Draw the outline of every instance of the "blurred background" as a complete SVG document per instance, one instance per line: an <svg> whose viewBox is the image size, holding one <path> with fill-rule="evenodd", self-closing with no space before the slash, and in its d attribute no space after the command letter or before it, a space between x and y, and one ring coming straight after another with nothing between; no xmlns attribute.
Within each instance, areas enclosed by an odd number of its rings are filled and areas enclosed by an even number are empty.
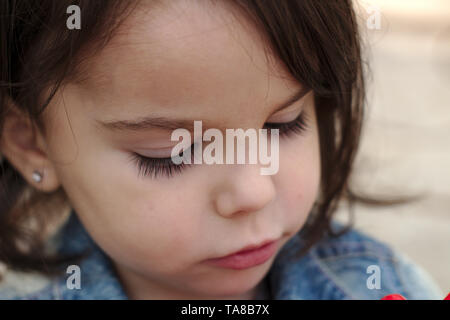
<svg viewBox="0 0 450 320"><path fill-rule="evenodd" d="M404 252L431 275L446 295L450 290L450 0L355 0L366 47L363 58L370 64L371 75L368 79L368 106L362 144L356 163L356 170L353 181L356 189L368 194L383 197L415 195L424 195L423 199L404 205L380 208L359 205L355 206L355 224L358 228ZM337 217L345 222L348 218L347 208L342 206Z"/></svg>

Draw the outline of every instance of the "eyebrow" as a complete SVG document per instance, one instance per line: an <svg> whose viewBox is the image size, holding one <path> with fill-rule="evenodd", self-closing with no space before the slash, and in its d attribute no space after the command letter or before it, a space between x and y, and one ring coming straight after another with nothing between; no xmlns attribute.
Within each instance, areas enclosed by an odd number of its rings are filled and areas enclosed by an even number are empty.
<svg viewBox="0 0 450 320"><path fill-rule="evenodd" d="M194 129L194 120L178 119L172 119L164 117L143 117L131 120L118 120L106 121L95 120L101 127L111 131L116 131L120 132L127 131L136 132L154 129L173 130L180 128L184 128L191 131ZM304 87L293 95L286 101L277 106L277 107L273 113L278 112L291 106L295 103L300 100L310 92L310 90Z"/></svg>

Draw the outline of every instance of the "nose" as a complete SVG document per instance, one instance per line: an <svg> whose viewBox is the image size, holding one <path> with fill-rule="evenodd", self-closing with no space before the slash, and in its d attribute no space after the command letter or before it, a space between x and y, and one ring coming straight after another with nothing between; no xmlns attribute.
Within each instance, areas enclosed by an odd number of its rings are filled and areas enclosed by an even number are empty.
<svg viewBox="0 0 450 320"><path fill-rule="evenodd" d="M224 217L230 218L238 214L248 212L252 212L260 210L269 204L274 198L276 193L273 181L270 175L261 175L259 165L240 164L227 166L223 173L225 178L221 179L221 184L218 188L214 197L215 207L217 213Z"/></svg>

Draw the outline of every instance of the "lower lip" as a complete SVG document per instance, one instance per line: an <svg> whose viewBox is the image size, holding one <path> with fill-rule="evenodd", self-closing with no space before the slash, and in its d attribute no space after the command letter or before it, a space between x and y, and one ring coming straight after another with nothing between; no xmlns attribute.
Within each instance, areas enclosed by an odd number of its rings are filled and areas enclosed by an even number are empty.
<svg viewBox="0 0 450 320"><path fill-rule="evenodd" d="M270 259L276 252L277 246L278 241L274 241L255 250L251 250L244 252L231 255L221 258L216 258L207 260L207 263L215 266L232 269L239 270L249 268L263 263Z"/></svg>

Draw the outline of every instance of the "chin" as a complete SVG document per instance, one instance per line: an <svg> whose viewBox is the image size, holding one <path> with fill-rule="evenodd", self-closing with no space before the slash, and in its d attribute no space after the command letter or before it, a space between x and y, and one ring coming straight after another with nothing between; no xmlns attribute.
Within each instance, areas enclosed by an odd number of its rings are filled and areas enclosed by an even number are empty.
<svg viewBox="0 0 450 320"><path fill-rule="evenodd" d="M228 270L222 275L218 275L216 279L207 283L207 287L202 290L204 292L213 299L236 299L241 296L248 296L249 292L255 288L265 276L267 271L270 266L269 264L265 264L246 270Z"/></svg>

